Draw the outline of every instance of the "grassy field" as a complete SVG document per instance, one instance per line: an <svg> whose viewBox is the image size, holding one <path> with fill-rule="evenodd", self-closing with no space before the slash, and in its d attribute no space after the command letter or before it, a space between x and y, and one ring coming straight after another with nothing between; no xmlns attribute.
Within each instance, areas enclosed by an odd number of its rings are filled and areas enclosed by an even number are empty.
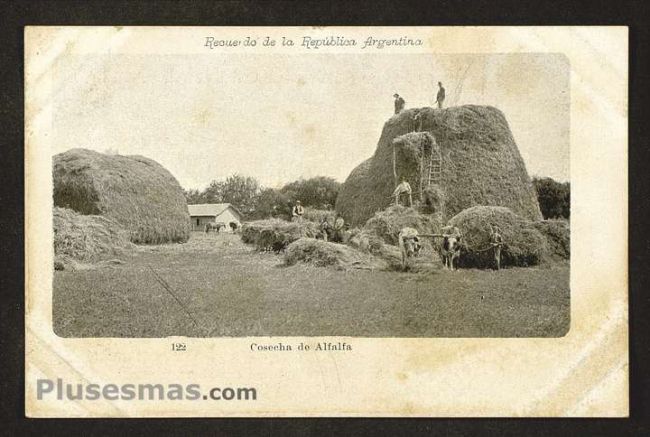
<svg viewBox="0 0 650 437"><path fill-rule="evenodd" d="M438 268L419 273L356 270L344 272L301 264L290 267L283 266L282 255L255 252L253 248L242 243L237 235L193 233L189 243L141 247L122 256L123 264L106 264L94 269L78 271L56 271L54 275L53 315L55 332L62 337L268 336L451 337L544 337L565 335L569 328L569 263L527 268L512 268L499 271L475 270L446 271Z"/></svg>

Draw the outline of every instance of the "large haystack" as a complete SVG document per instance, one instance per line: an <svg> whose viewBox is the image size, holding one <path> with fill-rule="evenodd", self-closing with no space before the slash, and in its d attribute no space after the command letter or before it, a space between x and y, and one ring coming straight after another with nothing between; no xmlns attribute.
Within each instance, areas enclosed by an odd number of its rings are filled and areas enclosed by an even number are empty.
<svg viewBox="0 0 650 437"><path fill-rule="evenodd" d="M462 250L458 265L464 267L475 267L484 268L495 267L494 254L490 244L491 227L498 227L504 243L501 254L501 266L529 266L538 264L548 255L548 245L545 237L537 230L532 222L517 215L509 209L504 207L478 206L464 210L449 221L449 225L458 227L462 236Z"/></svg>
<svg viewBox="0 0 650 437"><path fill-rule="evenodd" d="M354 169L341 188L336 203L336 208L350 224L361 225L377 211L384 210L391 202L390 195L401 177L406 177L414 192L414 200L418 198L422 167L420 151L424 146L426 154L430 134L436 142L432 150L439 149L440 172L429 177L429 167L424 166L426 185L430 181L439 186L444 194L445 218L449 218L467 208L478 205L506 206L520 216L534 221L542 219L534 189L504 115L497 108L482 106L467 105L443 109L423 108L407 110L390 118L385 124L374 156ZM425 165L430 159L425 155Z"/></svg>
<svg viewBox="0 0 650 437"><path fill-rule="evenodd" d="M92 215L81 215L69 209L54 207L53 212L53 218L55 269L65 269L76 264L77 262L88 263L96 262L108 257L119 255L130 245L128 232L123 229L116 221L102 216Z"/></svg>
<svg viewBox="0 0 650 437"><path fill-rule="evenodd" d="M153 160L139 156L107 155L84 149L74 149L54 157L53 175L54 183L54 205L74 210L85 215L101 215L117 222L128 231L130 240L135 243L152 244L188 241L190 233L190 219L183 191L176 179L164 168Z"/></svg>

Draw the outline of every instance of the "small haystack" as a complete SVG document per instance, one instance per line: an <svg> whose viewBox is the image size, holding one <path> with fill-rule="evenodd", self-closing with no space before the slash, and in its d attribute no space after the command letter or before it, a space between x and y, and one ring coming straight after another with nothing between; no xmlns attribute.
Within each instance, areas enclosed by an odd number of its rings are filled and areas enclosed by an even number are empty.
<svg viewBox="0 0 650 437"><path fill-rule="evenodd" d="M449 221L449 225L458 227L461 233L463 249L459 261L459 266L485 268L494 267L494 253L490 246L490 226L498 226L504 242L501 254L501 266L529 266L539 264L548 253L548 245L545 237L537 230L532 222L517 215L506 207L477 206L464 210Z"/></svg>
<svg viewBox="0 0 650 437"><path fill-rule="evenodd" d="M352 225L360 226L377 211L385 209L392 200L390 196L401 177L405 177L414 191L414 198L418 198L420 181L424 170L428 185L429 179L428 160L422 161L420 151L428 134L434 139L440 153L439 175L432 171L432 184L437 184L444 193L445 219L454 215L467 208L478 205L491 205L507 207L520 216L535 221L542 219L535 191L505 117L498 109L486 106L466 105L442 109L420 108L406 110L390 118L385 124L374 155L355 169L341 187L336 204L336 210Z"/></svg>
<svg viewBox="0 0 650 437"><path fill-rule="evenodd" d="M399 205L397 206L391 206L382 211L375 213L366 223L363 227L364 231L379 237L385 244L398 245L398 235L401 229L405 227L410 227L415 229L421 234L426 234L439 233L443 224L434 216L420 213L415 209Z"/></svg>
<svg viewBox="0 0 650 437"><path fill-rule="evenodd" d="M387 263L380 259L352 248L345 245L327 242L310 238L302 238L288 245L285 255L285 264L289 266L295 265L298 261L320 267L332 267L342 270L355 269L382 270L388 267Z"/></svg>
<svg viewBox="0 0 650 437"><path fill-rule="evenodd" d="M116 221L102 216L92 215L81 215L69 209L54 207L53 212L53 219L55 266L56 270L61 270L73 267L78 263L92 263L108 257L119 255L130 246L129 235Z"/></svg>
<svg viewBox="0 0 650 437"><path fill-rule="evenodd" d="M546 220L535 222L533 223L534 227L546 237L550 255L552 258L570 260L570 226L568 221L560 219L561 220Z"/></svg>
<svg viewBox="0 0 650 437"><path fill-rule="evenodd" d="M308 237L315 238L319 231L318 224L310 221L304 220L301 222L290 222L279 219L268 219L244 223L242 227L241 236L243 243L252 244L256 246L258 250L265 250L273 248L274 244L279 243L287 245L303 237Z"/></svg>
<svg viewBox="0 0 650 437"><path fill-rule="evenodd" d="M153 160L140 156L107 155L84 149L74 149L55 156L53 169L54 199L55 206L71 209L83 215L100 215L113 220L128 231L130 240L135 243L152 244L188 241L190 233L190 219L184 194L176 179L164 168Z"/></svg>

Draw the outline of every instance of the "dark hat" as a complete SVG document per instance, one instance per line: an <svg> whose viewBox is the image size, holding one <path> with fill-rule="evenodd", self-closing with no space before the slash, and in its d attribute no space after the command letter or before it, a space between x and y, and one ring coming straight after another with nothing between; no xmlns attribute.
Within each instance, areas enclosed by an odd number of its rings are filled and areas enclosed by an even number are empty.
<svg viewBox="0 0 650 437"><path fill-rule="evenodd" d="M394 97L398 97L400 96L396 93L392 96Z"/></svg>

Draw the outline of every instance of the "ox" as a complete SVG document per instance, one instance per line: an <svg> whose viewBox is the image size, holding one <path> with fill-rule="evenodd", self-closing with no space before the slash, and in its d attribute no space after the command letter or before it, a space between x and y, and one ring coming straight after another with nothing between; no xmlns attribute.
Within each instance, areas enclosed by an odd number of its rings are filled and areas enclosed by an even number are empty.
<svg viewBox="0 0 650 437"><path fill-rule="evenodd" d="M454 269L454 260L460 256L460 251L461 237L459 229L457 227L453 227L453 231L450 233L444 232L442 236L443 240L440 246L440 253L443 263L443 268L449 268L452 272Z"/></svg>
<svg viewBox="0 0 650 437"><path fill-rule="evenodd" d="M421 247L417 230L409 227L405 227L398 233L398 244L400 249L401 255L402 269L406 269L408 258L420 256L419 255Z"/></svg>

